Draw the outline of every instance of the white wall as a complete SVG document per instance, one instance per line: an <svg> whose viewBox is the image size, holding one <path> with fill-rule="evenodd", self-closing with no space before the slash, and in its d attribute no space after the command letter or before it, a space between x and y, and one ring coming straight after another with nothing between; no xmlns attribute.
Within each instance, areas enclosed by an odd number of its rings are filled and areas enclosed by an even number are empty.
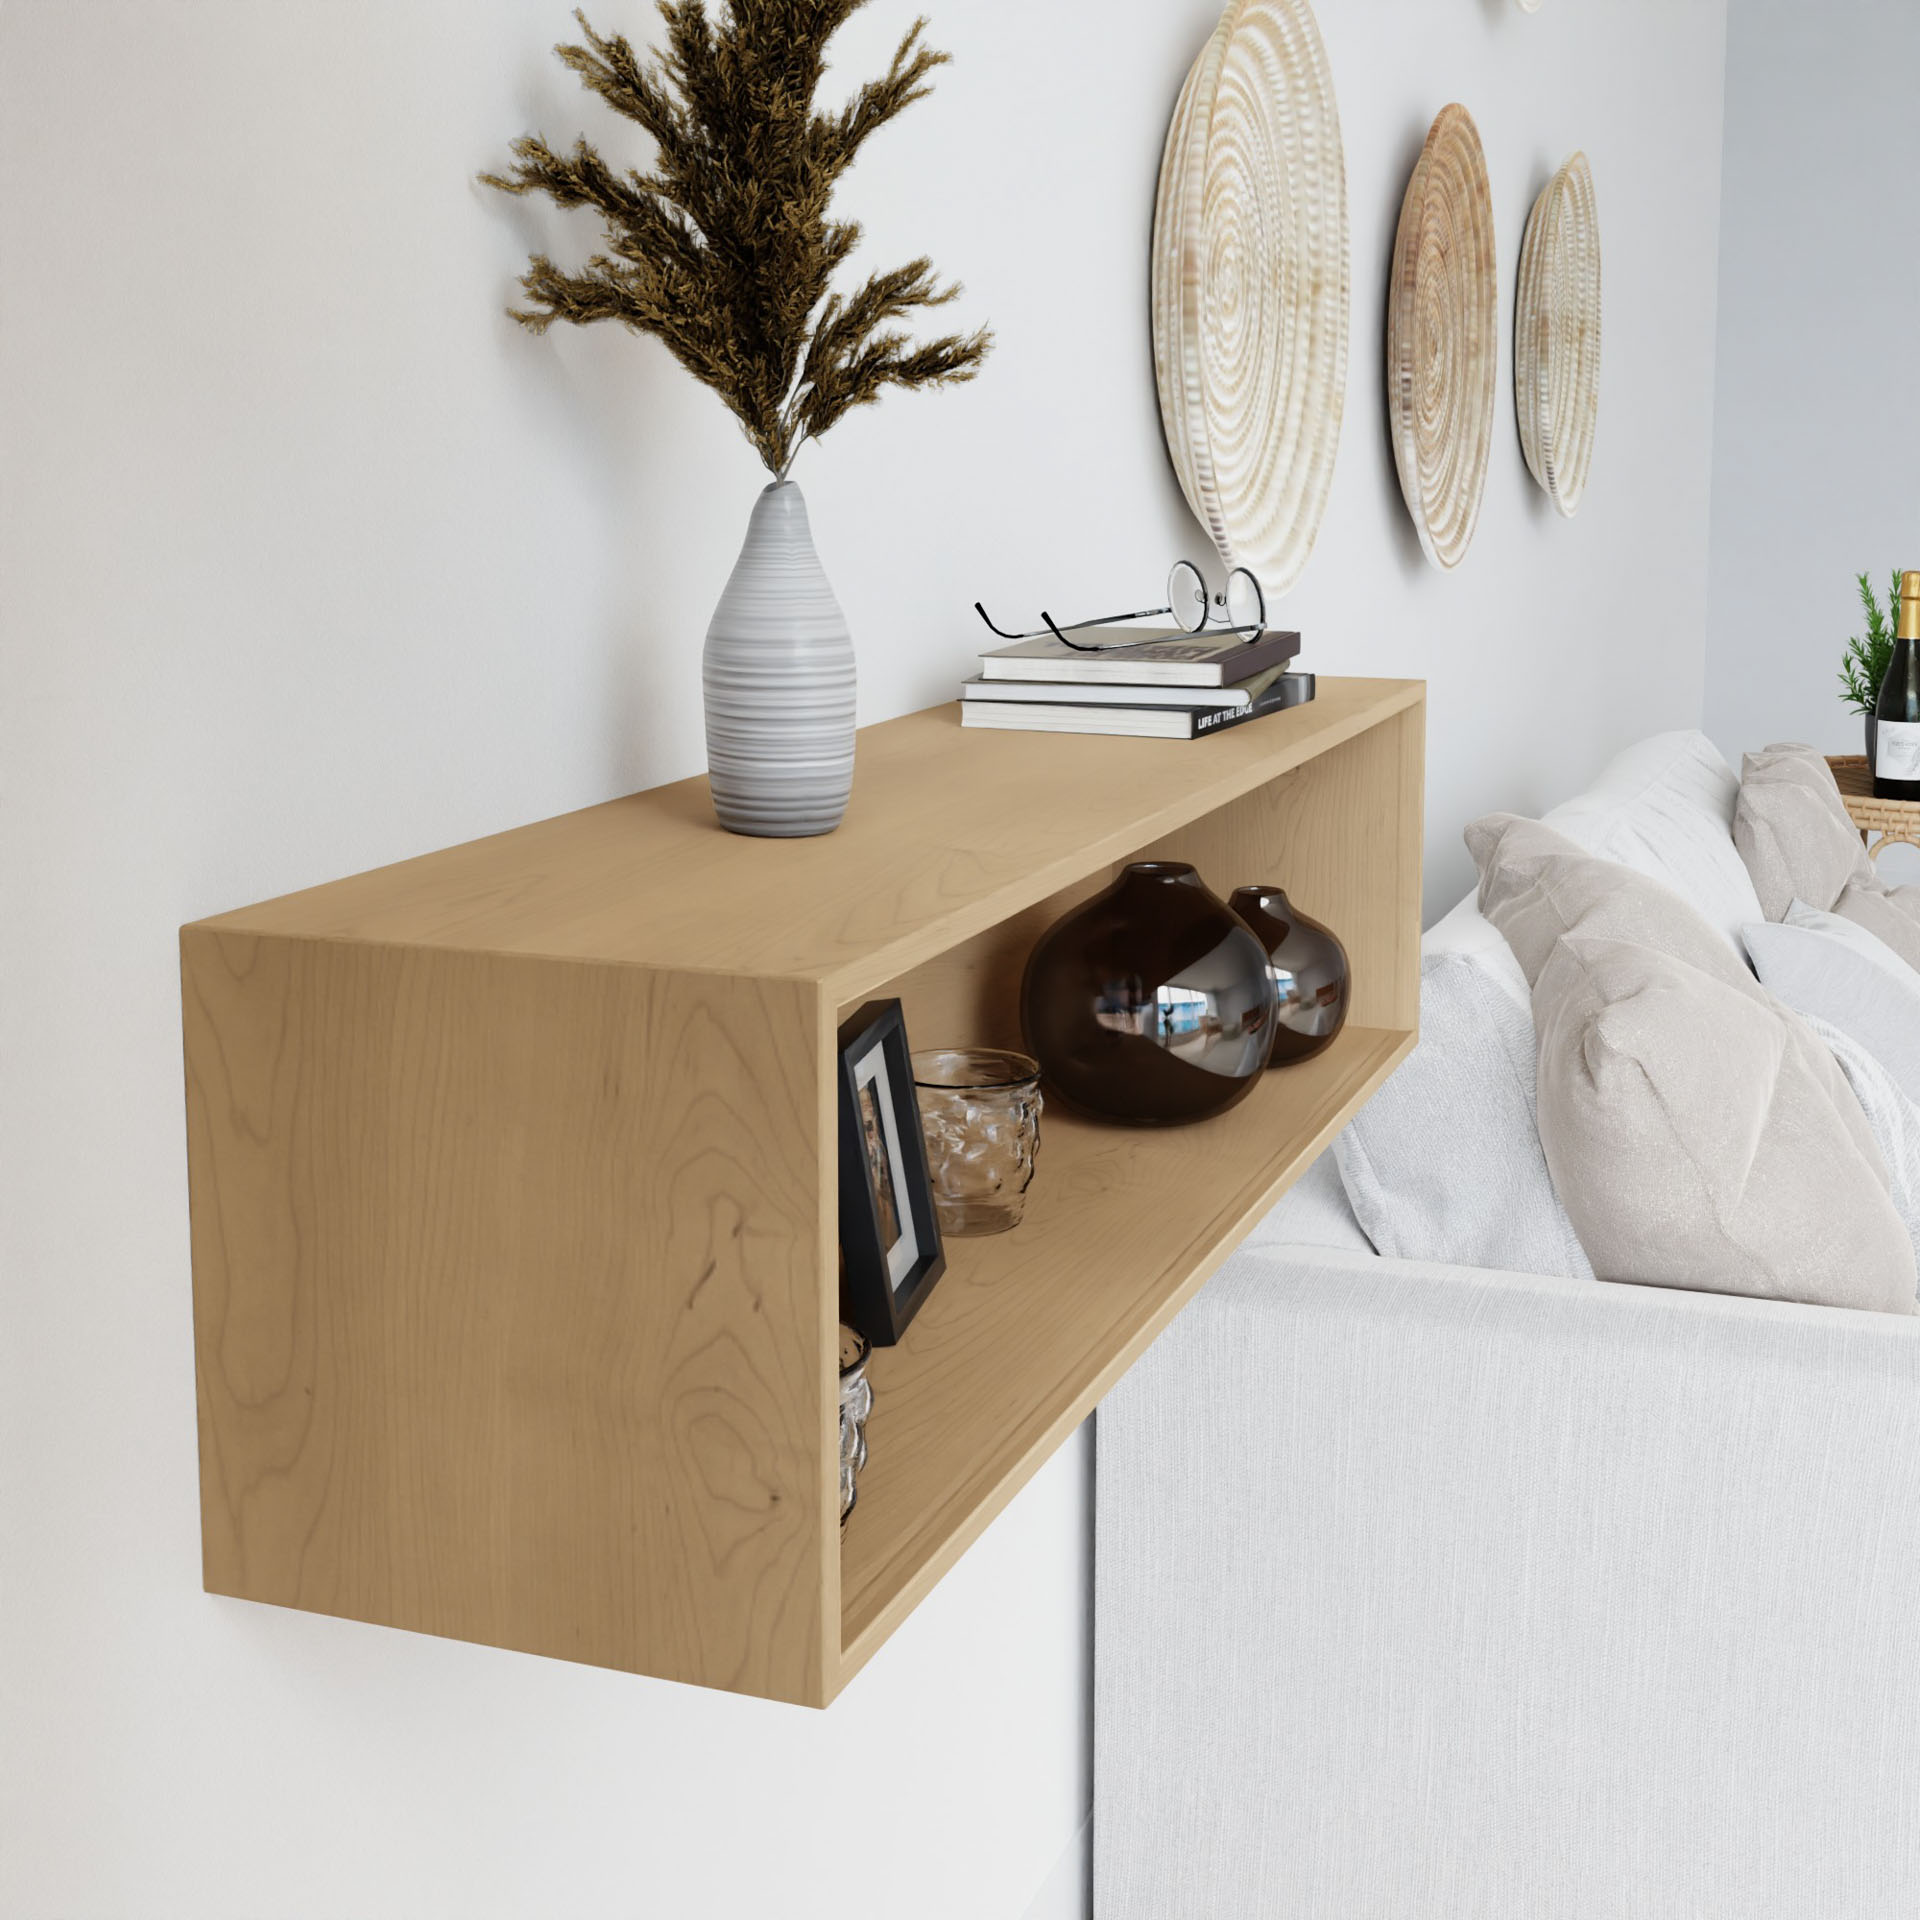
<svg viewBox="0 0 1920 1920"><path fill-rule="evenodd" d="M1863 752L1861 721L1842 705L1836 677L1847 636L1865 631L1853 579L1867 570L1882 593L1893 569L1920 566L1920 469L1909 440L1920 411L1920 192L1920 122L1903 97L1920 62L1920 10L1908 0L1828 0L1813 9L1789 0L1730 0L1717 420L1715 445L1707 728L1730 756L1779 739L1808 740L1828 752Z"/></svg>
<svg viewBox="0 0 1920 1920"><path fill-rule="evenodd" d="M200 1594L174 928L183 920L698 769L698 646L760 477L724 413L652 347L606 331L531 341L500 317L519 258L557 223L471 184L522 126L613 135L544 52L568 23L546 0L200 0L196 6L9 0L0 14L0 1573L0 1913L12 1920L775 1915L1000 1920L1079 1907L1075 1840L1086 1806L1086 1448L1051 1467L825 1717ZM1320 669L1431 676L1431 906L1465 886L1459 826L1484 807L1546 805L1635 735L1699 715L1724 0L1552 0L1533 18L1503 0L1321 0L1346 122L1355 229L1354 384L1323 548L1286 610ZM1161 453L1145 323L1146 244L1161 130L1215 0L940 0L935 33L958 62L846 183L876 261L927 248L1001 340L977 386L857 416L801 462L819 541L858 634L867 719L948 696L975 642L968 603L1068 606L1149 592L1177 553L1204 556ZM1580 520L1559 524L1522 469L1507 391L1479 545L1455 579L1426 571L1398 503L1378 393L1383 280L1401 188L1431 113L1458 96L1482 116L1509 282L1529 200L1571 146L1593 154L1607 236L1606 403L1593 488ZM913 8L881 0L845 34L841 71L868 70Z"/></svg>

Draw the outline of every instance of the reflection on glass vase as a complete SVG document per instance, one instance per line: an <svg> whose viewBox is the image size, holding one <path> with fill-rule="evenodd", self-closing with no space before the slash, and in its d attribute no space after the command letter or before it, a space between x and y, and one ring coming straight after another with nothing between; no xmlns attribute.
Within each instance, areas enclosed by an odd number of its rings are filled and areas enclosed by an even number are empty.
<svg viewBox="0 0 1920 1920"><path fill-rule="evenodd" d="M1280 887L1246 886L1235 890L1230 903L1265 948L1277 995L1276 1026L1269 1064L1275 1067L1298 1064L1326 1050L1344 1027L1350 996L1350 967L1343 945L1328 928L1294 908Z"/></svg>
<svg viewBox="0 0 1920 1920"><path fill-rule="evenodd" d="M1277 1004L1265 953L1251 931L1183 862L1131 864L1111 887L1054 925L1033 949L1022 984L1022 1020L1049 1091L1090 1117L1134 1125L1165 1126L1199 1120L1228 1109L1249 1093L1266 1066Z"/></svg>
<svg viewBox="0 0 1920 1920"><path fill-rule="evenodd" d="M840 1326L839 1408L840 1414L839 1477L840 1524L844 1527L856 1503L858 1476L868 1457L864 1426L873 1405L872 1388L866 1372L871 1355L870 1344L856 1329Z"/></svg>

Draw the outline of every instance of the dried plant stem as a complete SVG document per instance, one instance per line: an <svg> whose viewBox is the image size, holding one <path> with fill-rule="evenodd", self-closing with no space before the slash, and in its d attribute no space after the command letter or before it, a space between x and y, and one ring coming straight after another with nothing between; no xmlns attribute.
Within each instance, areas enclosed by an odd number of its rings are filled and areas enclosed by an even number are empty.
<svg viewBox="0 0 1920 1920"><path fill-rule="evenodd" d="M813 107L831 36L866 0L735 0L711 17L704 0L656 0L666 33L662 52L642 60L622 36L603 37L576 13L586 44L558 46L558 57L607 105L651 134L657 149L652 172L616 171L582 138L564 155L533 134L513 143L513 171L481 177L499 190L595 209L604 223L604 248L575 273L536 253L521 281L528 300L513 316L532 331L612 319L661 340L685 368L722 397L771 472L785 478L800 447L888 389L935 387L971 380L992 344L986 329L914 343L899 324L921 310L950 303L962 289L938 282L927 258L875 274L847 295L830 284L861 238L857 223L828 218L832 189L871 134L930 91L929 75L949 57L924 45L924 19L907 30L885 74L862 85L838 112Z"/></svg>

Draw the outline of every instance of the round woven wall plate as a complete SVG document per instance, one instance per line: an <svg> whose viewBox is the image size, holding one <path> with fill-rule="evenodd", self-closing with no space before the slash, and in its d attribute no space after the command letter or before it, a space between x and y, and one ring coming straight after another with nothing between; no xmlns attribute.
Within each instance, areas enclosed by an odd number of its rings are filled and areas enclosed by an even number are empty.
<svg viewBox="0 0 1920 1920"><path fill-rule="evenodd" d="M1492 201L1484 151L1472 116L1458 104L1446 107L1433 124L1407 190L1395 244L1388 314L1388 416L1400 484L1425 553L1436 566L1451 571L1464 559L1476 529L1491 453L1498 354L1498 281Z"/></svg>
<svg viewBox="0 0 1920 1920"><path fill-rule="evenodd" d="M1585 153L1577 153L1557 172L1532 209L1523 243L1516 303L1515 372L1516 409L1522 446L1529 469L1563 516L1577 512L1589 478L1597 426L1602 327L1602 257L1593 176Z"/></svg>
<svg viewBox="0 0 1920 1920"><path fill-rule="evenodd" d="M1255 571L1270 597L1289 590L1305 567L1324 515L1344 412L1350 297L1350 251L1344 154L1330 68L1308 0L1233 0L1187 77L1168 134L1157 195L1152 267L1152 320L1157 382L1167 443L1184 495L1225 562Z"/></svg>

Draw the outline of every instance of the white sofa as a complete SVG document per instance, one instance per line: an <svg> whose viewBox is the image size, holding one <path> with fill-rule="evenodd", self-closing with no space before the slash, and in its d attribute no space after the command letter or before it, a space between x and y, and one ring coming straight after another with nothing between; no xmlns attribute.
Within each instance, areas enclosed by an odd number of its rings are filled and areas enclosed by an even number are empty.
<svg viewBox="0 0 1920 1920"><path fill-rule="evenodd" d="M1356 1223L1329 1155L1109 1397L1097 1419L1095 1912L1099 1920L1427 1920L1894 1920L1920 1907L1920 1320L1378 1256ZM1731 775L1720 768L1668 836L1643 775L1712 751L1672 736L1629 754L1598 791L1549 818L1608 854L1683 884L1689 862L1719 861L1697 814L1732 813ZM1465 905L1429 942L1499 960Z"/></svg>

